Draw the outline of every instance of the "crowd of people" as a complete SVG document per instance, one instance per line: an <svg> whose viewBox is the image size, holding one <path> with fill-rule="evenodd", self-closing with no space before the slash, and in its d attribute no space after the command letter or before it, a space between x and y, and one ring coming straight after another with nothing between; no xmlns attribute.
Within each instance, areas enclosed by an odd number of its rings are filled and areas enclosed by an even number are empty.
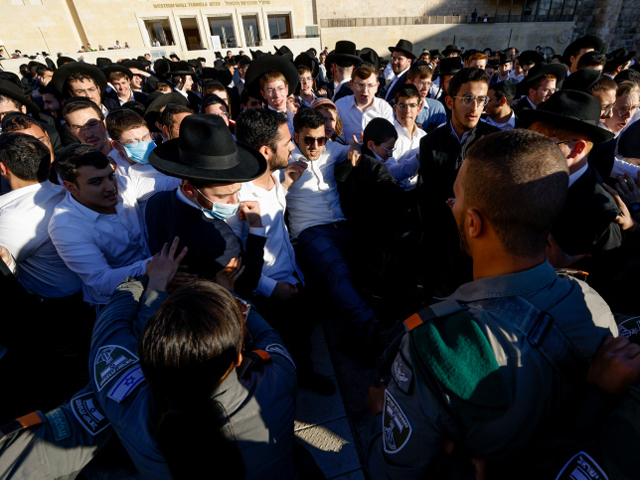
<svg viewBox="0 0 640 480"><path fill-rule="evenodd" d="M142 478L324 478L308 451L293 439L297 387L332 396L336 384L316 371L312 359L311 329L329 316L347 325L341 344L373 376L366 402L374 421L363 465L370 478L635 478L640 406L640 324L635 297L640 256L640 65L625 48L605 53L602 39L588 35L572 42L562 54L550 57L541 50L465 50L455 45L416 54L410 40L389 47L390 60L346 40L319 54L312 48L295 56L285 45L275 51L220 55L210 67L204 58L182 60L175 55L152 62L149 55L114 63L102 57L93 65L66 57L21 65L21 76L0 70L0 276L4 301L0 335L0 370L5 390L0 417L0 478L79 478L93 459L106 458L106 471L126 462Z"/></svg>

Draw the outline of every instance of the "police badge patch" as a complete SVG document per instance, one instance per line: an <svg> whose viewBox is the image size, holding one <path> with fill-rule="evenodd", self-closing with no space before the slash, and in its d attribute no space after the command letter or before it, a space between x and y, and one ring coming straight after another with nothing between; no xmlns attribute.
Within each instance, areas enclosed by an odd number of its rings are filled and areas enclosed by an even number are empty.
<svg viewBox="0 0 640 480"><path fill-rule="evenodd" d="M131 365L138 362L138 358L126 349L118 346L111 345L100 347L94 360L94 380L99 391L119 373Z"/></svg>
<svg viewBox="0 0 640 480"><path fill-rule="evenodd" d="M412 428L406 416L392 395L387 390L385 393L385 401L383 413L383 445L385 453L393 454L398 452L407 444L412 432Z"/></svg>
<svg viewBox="0 0 640 480"><path fill-rule="evenodd" d="M602 469L587 453L581 451L570 459L556 478L556 480L609 480L606 474Z"/></svg>
<svg viewBox="0 0 640 480"><path fill-rule="evenodd" d="M295 368L296 368L295 364L292 359L289 353L282 345L278 344L271 344L265 348L265 351L271 354L274 353L283 356L289 360Z"/></svg>
<svg viewBox="0 0 640 480"><path fill-rule="evenodd" d="M88 392L72 398L71 403L72 410L76 418L83 427L93 436L99 433L109 425L109 421L104 414L97 401L93 392Z"/></svg>

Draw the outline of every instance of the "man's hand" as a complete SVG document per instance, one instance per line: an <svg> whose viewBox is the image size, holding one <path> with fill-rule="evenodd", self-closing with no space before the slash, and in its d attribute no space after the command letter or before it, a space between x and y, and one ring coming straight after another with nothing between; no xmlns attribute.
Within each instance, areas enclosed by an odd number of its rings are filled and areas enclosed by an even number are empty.
<svg viewBox="0 0 640 480"><path fill-rule="evenodd" d="M322 96L327 94L327 91L325 89L321 88L317 91L318 96Z"/></svg>
<svg viewBox="0 0 640 480"><path fill-rule="evenodd" d="M166 291L168 285L176 274L180 263L186 255L188 249L185 246L180 253L176 257L176 253L179 242L179 237L175 237L171 245L165 243L161 251L153 256L152 260L147 263L146 268L146 275L150 278L146 290L151 290Z"/></svg>
<svg viewBox="0 0 640 480"><path fill-rule="evenodd" d="M616 184L616 190L603 183L603 186L613 198L620 210L620 214L613 220L620 225L622 230L624 231L628 230L633 231L637 228L637 224L631 215L625 203L618 194L621 190L620 184ZM628 194L629 189L625 186L624 188ZM621 182L625 185L627 183Z"/></svg>
<svg viewBox="0 0 640 480"><path fill-rule="evenodd" d="M298 290L295 284L284 281L277 283L270 297L276 300L280 301L284 301L289 300L293 298L298 294Z"/></svg>
<svg viewBox="0 0 640 480"><path fill-rule="evenodd" d="M233 291L235 288L235 283L242 274L245 268L242 264L242 260L241 257L237 257L231 259L227 266L216 275L215 282L222 286L228 290Z"/></svg>
<svg viewBox="0 0 640 480"><path fill-rule="evenodd" d="M614 394L620 394L624 393L629 385L640 382L640 346L631 342L624 336L616 337L608 336L604 340L597 352L595 358L592 362L587 375L587 381L596 385L608 392Z"/></svg>
<svg viewBox="0 0 640 480"><path fill-rule="evenodd" d="M0 257L5 264L6 264L8 268L11 264L11 255L7 248L1 245L0 246Z"/></svg>
<svg viewBox="0 0 640 480"><path fill-rule="evenodd" d="M305 161L297 160L288 164L284 172L284 180L282 183L283 188L288 191L291 185L298 181L304 171L307 169L308 165Z"/></svg>
<svg viewBox="0 0 640 480"><path fill-rule="evenodd" d="M149 78L151 75L147 72L143 70L138 69L134 67L131 67L130 70L134 75L138 75Z"/></svg>
<svg viewBox="0 0 640 480"><path fill-rule="evenodd" d="M618 193L626 205L630 205L634 203L640 203L640 175L638 180L634 182L633 178L629 173L625 173L624 177L618 175L618 182L616 185L616 189Z"/></svg>
<svg viewBox="0 0 640 480"><path fill-rule="evenodd" d="M590 254L568 255L564 251L556 241L551 234L549 234L546 247L546 255L551 265L555 268L565 268L570 267L579 261L592 256Z"/></svg>
<svg viewBox="0 0 640 480"><path fill-rule="evenodd" d="M354 144L363 144L363 133L361 130L360 134L360 138L359 140L355 134L354 133L353 138Z"/></svg>
<svg viewBox="0 0 640 480"><path fill-rule="evenodd" d="M250 227L257 228L261 228L262 226L259 202L255 201L244 201L239 204L239 215L241 220L245 220L249 223Z"/></svg>
<svg viewBox="0 0 640 480"><path fill-rule="evenodd" d="M383 379L378 387L374 386L375 385L370 386L368 395L366 401L367 406L370 412L374 417L379 413L383 412L384 409L385 393L387 386Z"/></svg>
<svg viewBox="0 0 640 480"><path fill-rule="evenodd" d="M359 161L361 156L359 149L356 145L352 145L349 150L347 155L347 159L351 162L352 167L357 167Z"/></svg>

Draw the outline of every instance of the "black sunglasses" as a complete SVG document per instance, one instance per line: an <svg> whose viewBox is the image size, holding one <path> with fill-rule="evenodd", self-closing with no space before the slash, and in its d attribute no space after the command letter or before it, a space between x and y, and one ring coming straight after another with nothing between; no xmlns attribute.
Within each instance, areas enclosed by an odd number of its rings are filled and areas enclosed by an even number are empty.
<svg viewBox="0 0 640 480"><path fill-rule="evenodd" d="M324 146L326 142L326 137L319 137L317 138L309 136L304 136L306 137L302 137L302 139L306 145L306 146L310 147L311 146L315 143L317 142L318 146Z"/></svg>

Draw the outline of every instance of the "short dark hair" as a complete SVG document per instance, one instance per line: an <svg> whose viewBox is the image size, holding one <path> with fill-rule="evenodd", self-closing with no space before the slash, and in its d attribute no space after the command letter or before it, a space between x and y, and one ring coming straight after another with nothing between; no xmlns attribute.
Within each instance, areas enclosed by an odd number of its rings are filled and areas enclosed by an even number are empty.
<svg viewBox="0 0 640 480"><path fill-rule="evenodd" d="M0 95L0 104L3 103L8 102L14 105L14 106L17 110L21 110L21 108L23 104L17 100L11 97L4 95Z"/></svg>
<svg viewBox="0 0 640 480"><path fill-rule="evenodd" d="M606 55L601 53L597 51L589 51L581 56L579 60L577 65L577 69L581 69L596 66L603 66L603 68L606 63Z"/></svg>
<svg viewBox="0 0 640 480"><path fill-rule="evenodd" d="M1 124L3 133L7 133L14 132L31 128L32 126L36 126L40 128L45 131L42 125L30 116L19 113L10 113L4 116Z"/></svg>
<svg viewBox="0 0 640 480"><path fill-rule="evenodd" d="M470 148L465 158L466 170L463 187L465 207L477 207L490 222L507 253L519 257L529 258L544 252L547 239L554 221L563 209L568 190L569 174L566 159L553 141L538 133L522 129L515 129L484 136Z"/></svg>
<svg viewBox="0 0 640 480"><path fill-rule="evenodd" d="M145 119L133 110L122 108L111 111L107 118L107 130L111 139L116 140L120 139L121 135L125 132L132 129L141 127L148 128Z"/></svg>
<svg viewBox="0 0 640 480"><path fill-rule="evenodd" d="M449 84L448 91L448 95L452 97L457 95L463 84L471 82L484 82L488 87L490 78L488 74L485 70L473 67L468 68L464 68L453 76Z"/></svg>
<svg viewBox="0 0 640 480"><path fill-rule="evenodd" d="M43 182L48 178L50 169L51 158L49 148L36 138L27 134L16 132L0 134L0 162L4 163L11 173L21 180Z"/></svg>
<svg viewBox="0 0 640 480"><path fill-rule="evenodd" d="M85 109L89 108L93 110L101 121L104 121L104 115L101 109L92 101L83 97L80 97L76 100L71 100L66 103L62 110L62 117L66 120L67 115L76 111Z"/></svg>
<svg viewBox="0 0 640 480"><path fill-rule="evenodd" d="M262 103L261 99L259 98L251 97L251 96L248 89L246 88L245 88L240 95L240 104L246 106L244 107L248 106L248 104L251 98L253 98L258 101Z"/></svg>
<svg viewBox="0 0 640 480"><path fill-rule="evenodd" d="M398 134L393 124L384 118L379 117L371 120L367 125L363 133L363 144L366 146L369 141L373 141L375 145L379 145L392 138L397 140Z"/></svg>
<svg viewBox="0 0 640 480"><path fill-rule="evenodd" d="M305 128L315 129L317 128L324 127L325 123L325 118L321 113L314 109L307 107L301 107L295 115L293 119L294 131L297 132L301 132Z"/></svg>
<svg viewBox="0 0 640 480"><path fill-rule="evenodd" d="M622 71L615 76L615 83L619 84L624 81L632 81L640 86L640 72L633 69L627 69Z"/></svg>
<svg viewBox="0 0 640 480"><path fill-rule="evenodd" d="M222 98L215 94L211 94L204 97L202 101L201 107L201 111L204 112L204 109L208 106L219 104L224 105L228 113L229 111L229 106Z"/></svg>
<svg viewBox="0 0 640 480"><path fill-rule="evenodd" d="M76 183L78 175L77 171L79 167L88 166L92 166L98 169L104 169L109 165L109 161L106 155L92 146L83 144L72 144L60 151L54 163L54 167L62 180Z"/></svg>
<svg viewBox="0 0 640 480"><path fill-rule="evenodd" d="M602 75L591 88L588 93L592 94L596 92L602 92L611 90L616 91L617 89L617 85L615 81L606 75Z"/></svg>
<svg viewBox="0 0 640 480"><path fill-rule="evenodd" d="M70 83L74 81L80 81L89 80L93 82L96 87L100 88L99 84L94 77L85 73L80 72L70 75L65 81L65 86L64 91L66 95L71 88ZM106 92L100 91L101 97Z"/></svg>
<svg viewBox="0 0 640 480"><path fill-rule="evenodd" d="M203 86L203 96L207 96L213 94L218 91L227 91L226 88L221 82L217 81L207 81Z"/></svg>
<svg viewBox="0 0 640 480"><path fill-rule="evenodd" d="M420 99L420 94L416 86L412 84L403 84L397 92L394 98L394 102L397 104L400 98L404 97L407 98L416 98Z"/></svg>
<svg viewBox="0 0 640 480"><path fill-rule="evenodd" d="M281 112L277 112L270 109L250 109L241 113L236 121L235 132L238 141L257 149L263 146L267 146L274 151L277 149L277 143L280 139L279 130L280 126L287 123L287 118L285 114Z"/></svg>
<svg viewBox="0 0 640 480"><path fill-rule="evenodd" d="M504 82L500 82L489 85L489 90L493 90L495 93L495 98L500 102L502 98L505 98L508 106L511 106L515 98L511 93L507 92L502 84L500 84Z"/></svg>
<svg viewBox="0 0 640 480"><path fill-rule="evenodd" d="M160 115L158 119L158 123L167 127L170 129L172 128L174 121L174 116L181 113L186 113L193 114L194 112L192 109L184 105L168 103Z"/></svg>

